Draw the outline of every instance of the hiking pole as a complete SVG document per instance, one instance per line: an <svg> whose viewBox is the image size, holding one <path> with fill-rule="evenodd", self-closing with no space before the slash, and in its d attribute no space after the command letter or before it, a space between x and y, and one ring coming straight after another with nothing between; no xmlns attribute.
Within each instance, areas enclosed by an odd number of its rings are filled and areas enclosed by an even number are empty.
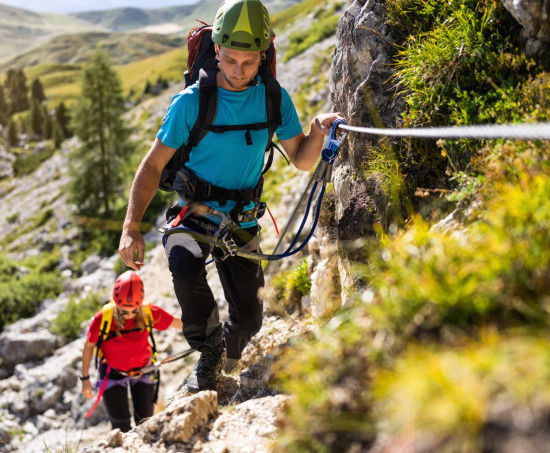
<svg viewBox="0 0 550 453"><path fill-rule="evenodd" d="M164 359L147 367L141 368L140 371L143 374L145 374L155 370L166 364L180 359L190 355L196 351L191 348L176 354L171 355Z"/></svg>

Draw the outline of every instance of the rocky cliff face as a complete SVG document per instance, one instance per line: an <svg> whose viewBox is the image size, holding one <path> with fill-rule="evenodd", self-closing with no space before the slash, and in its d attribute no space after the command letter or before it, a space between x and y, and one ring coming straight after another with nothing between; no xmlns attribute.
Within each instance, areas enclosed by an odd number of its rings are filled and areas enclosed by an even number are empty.
<svg viewBox="0 0 550 453"><path fill-rule="evenodd" d="M396 87L389 82L392 75L389 58L395 51L393 45L394 39L384 22L384 1L356 0L349 7L338 24L337 45L333 54L330 79L331 97L335 111L342 112L348 124L369 127L396 127L402 108L402 101L396 94ZM332 179L334 187L334 217L321 227L316 254L318 258L317 268L313 275L312 298L319 314L331 307L326 307L327 282L338 282L342 304L346 303L355 291L355 285L350 270L350 243L354 240L372 235L375 222L384 217L384 212L389 201L378 188L376 182L365 177L362 167L369 155L369 149L378 141L374 137L352 132L341 147L339 158L335 162Z"/></svg>
<svg viewBox="0 0 550 453"><path fill-rule="evenodd" d="M315 259L312 292L313 312L320 315L333 307L326 301L333 296L340 295L343 306L357 290L357 285L352 276L349 257L353 255L353 241L372 235L375 222L385 222L390 201L374 177L365 177L363 166L369 157L371 148L379 142L378 137L357 133L350 133L341 148L339 157L335 162L332 178L334 192L330 207L334 209L334 218L330 217L321 225L317 239L310 245L310 252ZM392 128L398 126L404 106L402 97L398 94L390 62L395 50L395 39L384 22L385 0L354 0L345 12L339 23L336 46L333 54L330 78L330 92L335 111L342 112L348 124L365 127ZM503 0L503 4L523 27L523 35L526 40L526 53L532 55L542 55L550 49L550 0Z"/></svg>

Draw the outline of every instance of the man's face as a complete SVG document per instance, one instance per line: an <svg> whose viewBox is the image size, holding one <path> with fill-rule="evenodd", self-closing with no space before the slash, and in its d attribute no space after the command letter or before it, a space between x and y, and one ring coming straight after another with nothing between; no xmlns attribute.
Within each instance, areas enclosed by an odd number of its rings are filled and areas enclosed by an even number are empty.
<svg viewBox="0 0 550 453"><path fill-rule="evenodd" d="M247 89L249 82L254 79L258 71L261 60L261 51L243 51L216 46L217 55L219 60L220 77L218 85L222 88L234 91L242 91Z"/></svg>

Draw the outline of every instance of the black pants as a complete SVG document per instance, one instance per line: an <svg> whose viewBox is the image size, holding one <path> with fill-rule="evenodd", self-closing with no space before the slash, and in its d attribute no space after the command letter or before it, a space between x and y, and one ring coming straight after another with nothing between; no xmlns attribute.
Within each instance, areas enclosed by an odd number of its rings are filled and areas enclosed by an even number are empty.
<svg viewBox="0 0 550 453"><path fill-rule="evenodd" d="M258 296L258 289L264 285L263 272L259 261L236 256L228 257L222 261L216 261L216 266L229 308L229 317L224 326L219 322L218 308L212 292L207 282L205 262L210 254L218 258L223 255L223 251L195 239L187 232L175 232L166 238L165 249L177 299L182 309L183 333L190 346L201 352L205 346L210 348L219 346L225 336L228 358L239 359L242 351L254 334L260 330L262 323L262 302ZM249 243L248 251L259 251L259 227L237 230L232 236L239 247ZM191 219L185 219L185 225L197 232L209 234Z"/></svg>
<svg viewBox="0 0 550 453"><path fill-rule="evenodd" d="M118 428L123 432L128 432L131 428L131 418L127 393L127 385L116 385L104 391L103 398L112 427L112 429ZM133 417L136 425L142 423L146 418L151 417L154 413L154 406L155 384L148 384L140 382L130 385L130 389L133 405Z"/></svg>

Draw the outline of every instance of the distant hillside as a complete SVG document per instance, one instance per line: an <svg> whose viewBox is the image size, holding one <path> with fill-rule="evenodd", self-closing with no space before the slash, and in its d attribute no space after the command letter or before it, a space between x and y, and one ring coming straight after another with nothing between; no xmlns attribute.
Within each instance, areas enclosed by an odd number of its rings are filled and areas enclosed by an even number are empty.
<svg viewBox="0 0 550 453"><path fill-rule="evenodd" d="M172 7L160 9L142 9L129 7L77 13L73 13L72 16L95 25L100 26L113 31L128 31L165 23L177 23L186 18L194 11L197 5L184 5L177 7Z"/></svg>
<svg viewBox="0 0 550 453"><path fill-rule="evenodd" d="M6 61L44 43L55 36L94 31L99 32L130 32L168 34L180 34L185 36L190 28L197 24L196 19L211 21L222 0L201 0L195 4L155 9L123 8L77 13L67 15L38 13L5 5L0 3L0 57L1 71L14 64L12 59L6 66ZM60 61L59 54L65 38L61 38L61 42L56 41L52 44L55 55L51 58L41 54L47 48L33 50L17 59L16 67L28 66L30 61L34 64ZM300 0L265 0L266 7L272 14L296 4ZM72 50L69 42L66 54L69 55ZM117 40L125 40L123 36L117 36ZM77 61L78 57L72 59L71 62ZM145 56L150 55L147 50ZM122 62L134 61L130 59Z"/></svg>
<svg viewBox="0 0 550 453"><path fill-rule="evenodd" d="M119 34L95 32L91 33L85 33L57 36L46 43L7 61L0 63L0 72L6 71L8 67L25 68L45 64L76 64L88 61L96 46L100 45L107 50L113 63L117 65L125 64L163 53L183 46L185 42L185 37L143 33L129 34Z"/></svg>
<svg viewBox="0 0 550 453"><path fill-rule="evenodd" d="M101 30L101 27L92 23L83 21L75 17L59 14L54 14L38 13L6 5L0 3L0 61L3 61L30 48L46 41L52 37L61 34L80 32L97 31Z"/></svg>
<svg viewBox="0 0 550 453"><path fill-rule="evenodd" d="M222 0L203 0L193 4L155 9L123 8L75 13L71 15L93 25L102 27L114 31L127 31L156 26L166 26L167 32L172 33L177 30L186 34L189 28L196 24L195 18L211 22ZM275 13L283 10L299 2L299 0L264 0L265 4L270 13Z"/></svg>

